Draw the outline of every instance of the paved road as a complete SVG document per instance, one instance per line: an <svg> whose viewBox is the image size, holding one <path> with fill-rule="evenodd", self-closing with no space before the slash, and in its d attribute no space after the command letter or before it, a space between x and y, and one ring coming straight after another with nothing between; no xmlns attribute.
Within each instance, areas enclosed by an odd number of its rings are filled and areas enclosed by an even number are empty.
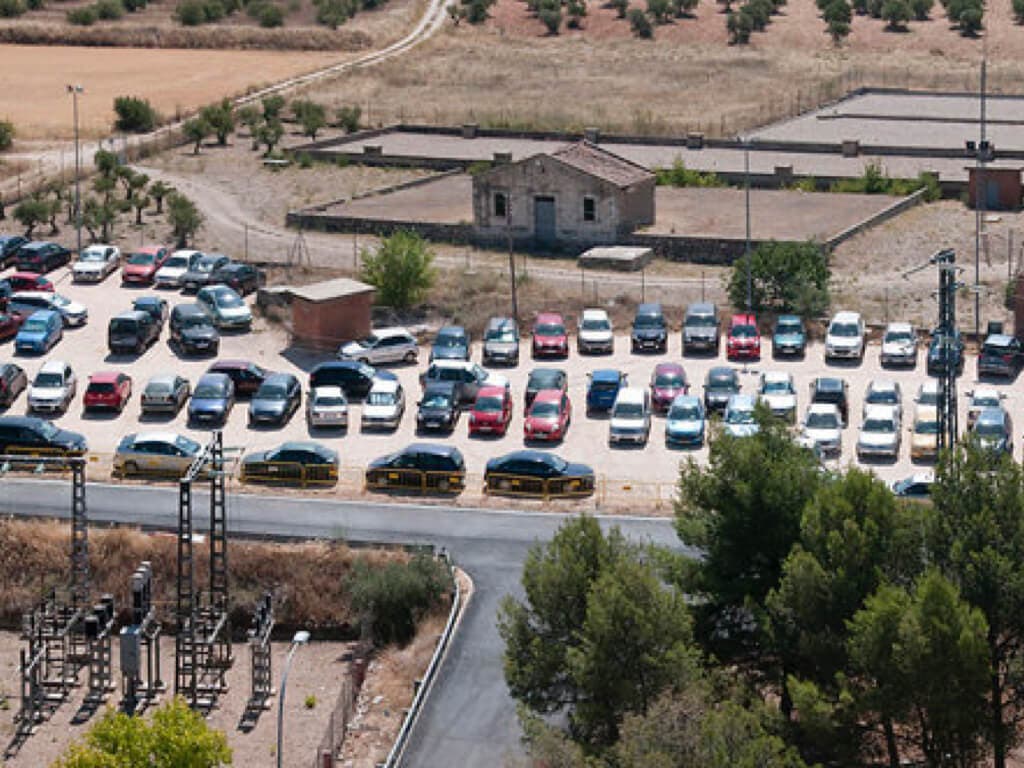
<svg viewBox="0 0 1024 768"><path fill-rule="evenodd" d="M230 495L228 503L229 529L235 532L311 537L342 537L354 540L430 544L446 547L456 561L474 580L476 590L408 745L403 765L413 768L502 765L504 755L520 754L519 731L513 703L506 690L501 669L501 643L494 624L498 601L509 592L517 593L522 564L531 543L547 540L566 517L560 514L444 508L406 504L351 503L284 497ZM168 488L90 484L86 493L91 520L171 527L176 525L176 492ZM0 480L0 514L66 516L70 508L70 485L60 481L8 478ZM668 519L602 517L603 525L619 525L632 539L679 546ZM205 496L197 494L196 511L204 509Z"/></svg>

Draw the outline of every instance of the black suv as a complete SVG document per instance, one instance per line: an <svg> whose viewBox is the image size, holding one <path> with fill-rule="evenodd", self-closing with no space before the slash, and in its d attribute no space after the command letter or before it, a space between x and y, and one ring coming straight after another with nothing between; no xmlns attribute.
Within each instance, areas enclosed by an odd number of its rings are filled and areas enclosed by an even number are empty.
<svg viewBox="0 0 1024 768"><path fill-rule="evenodd" d="M15 260L17 270L33 272L39 274L44 274L69 263L71 259L71 250L52 242L30 242L21 246L16 253Z"/></svg>
<svg viewBox="0 0 1024 768"><path fill-rule="evenodd" d="M260 274L256 267L249 264L231 262L214 270L210 275L208 284L212 285L221 284L226 285L234 290L241 296L256 291L260 283Z"/></svg>
<svg viewBox="0 0 1024 768"><path fill-rule="evenodd" d="M219 333L213 325L208 314L196 304L182 304L174 306L169 319L170 339L183 354L202 354L217 355L219 348Z"/></svg>
<svg viewBox="0 0 1024 768"><path fill-rule="evenodd" d="M78 433L60 429L47 420L36 417L24 416L0 416L0 453L8 453L15 451L31 455L34 448L47 455L57 452L66 455L83 455L87 450L87 443L85 437Z"/></svg>
<svg viewBox="0 0 1024 768"><path fill-rule="evenodd" d="M960 331L956 329L951 336L935 328L928 350L926 367L928 375L936 376L941 374L946 360L950 360L953 364L957 375L962 374L964 363L964 343Z"/></svg>
<svg viewBox="0 0 1024 768"><path fill-rule="evenodd" d="M978 376L1000 376L1012 379L1016 376L1024 362L1024 350L1020 341L1012 336L1001 334L987 336L978 359Z"/></svg>
<svg viewBox="0 0 1024 768"><path fill-rule="evenodd" d="M739 378L735 369L727 366L717 366L708 371L704 385L704 405L707 412L717 411L723 412L731 396L740 392Z"/></svg>
<svg viewBox="0 0 1024 768"><path fill-rule="evenodd" d="M134 310L121 313L110 320L108 326L108 348L113 354L131 352L140 354L159 338L161 327L147 311Z"/></svg>
<svg viewBox="0 0 1024 768"><path fill-rule="evenodd" d="M427 384L418 403L417 422L417 429L421 431L436 430L453 431L458 423L460 413L458 397L455 383L446 381L435 381Z"/></svg>
<svg viewBox="0 0 1024 768"><path fill-rule="evenodd" d="M4 267L8 266L15 261L18 251L21 247L29 242L25 237L18 235L0 235L0 266Z"/></svg>
<svg viewBox="0 0 1024 768"><path fill-rule="evenodd" d="M848 384L844 379L836 377L818 377L812 381L810 387L811 403L819 403L834 404L838 407L844 427L848 424L849 404Z"/></svg>
<svg viewBox="0 0 1024 768"><path fill-rule="evenodd" d="M638 306L635 315L631 337L631 348L633 352L642 351L666 352L667 348L667 328L661 305L657 303L645 303Z"/></svg>
<svg viewBox="0 0 1024 768"><path fill-rule="evenodd" d="M211 277L213 273L230 263L229 258L222 254L211 253L213 254L205 254L198 258L194 265L181 276L181 284L184 293L196 293L202 287L215 284Z"/></svg>
<svg viewBox="0 0 1024 768"><path fill-rule="evenodd" d="M385 378L394 375L382 373L378 374L372 366L356 361L332 361L319 364L310 372L309 381L310 389L325 386L340 386L348 399L364 399L372 386L375 377Z"/></svg>
<svg viewBox="0 0 1024 768"><path fill-rule="evenodd" d="M396 452L372 461L365 472L366 487L373 488L442 493L456 492L462 489L465 483L465 461L459 449L453 446L424 443L416 443Z"/></svg>

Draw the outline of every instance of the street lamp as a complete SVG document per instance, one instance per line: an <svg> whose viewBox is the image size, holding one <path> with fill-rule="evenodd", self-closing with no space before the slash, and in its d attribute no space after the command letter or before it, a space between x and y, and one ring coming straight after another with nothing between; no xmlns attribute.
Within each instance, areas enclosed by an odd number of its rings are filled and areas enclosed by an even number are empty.
<svg viewBox="0 0 1024 768"><path fill-rule="evenodd" d="M288 672L294 655L299 646L307 644L310 638L310 632L301 629L294 634L283 671L280 689L277 731L277 768L281 768L283 756L282 750L283 746L283 713Z"/></svg>
<svg viewBox="0 0 1024 768"><path fill-rule="evenodd" d="M72 95L73 101L74 136L75 150L75 188L74 215L76 227L77 253L81 253L81 231L80 184L81 162L80 158L79 137L78 96L84 92L83 86L76 84L68 84L65 89Z"/></svg>
<svg viewBox="0 0 1024 768"><path fill-rule="evenodd" d="M751 238L750 191L750 165L749 161L750 139L748 137L743 139L744 155L744 177L745 199L745 249L746 271L746 309L749 314L752 310Z"/></svg>

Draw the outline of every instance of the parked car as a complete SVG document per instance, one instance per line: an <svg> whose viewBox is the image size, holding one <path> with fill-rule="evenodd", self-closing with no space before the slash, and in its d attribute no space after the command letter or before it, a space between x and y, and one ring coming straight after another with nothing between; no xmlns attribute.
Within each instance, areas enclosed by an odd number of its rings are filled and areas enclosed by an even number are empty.
<svg viewBox="0 0 1024 768"><path fill-rule="evenodd" d="M682 334L683 353L687 354L696 350L711 351L717 356L720 346L720 324L717 306L711 303L702 302L689 305L685 315Z"/></svg>
<svg viewBox="0 0 1024 768"><path fill-rule="evenodd" d="M15 350L20 353L46 353L63 338L63 321L61 315L54 311L44 310L33 312L24 320L15 337Z"/></svg>
<svg viewBox="0 0 1024 768"><path fill-rule="evenodd" d="M179 304L172 309L169 320L170 340L184 354L205 354L216 355L219 350L219 333L206 313L197 304Z"/></svg>
<svg viewBox="0 0 1024 768"><path fill-rule="evenodd" d="M27 316L19 313L6 312L0 312L0 341L10 339L16 336Z"/></svg>
<svg viewBox="0 0 1024 768"><path fill-rule="evenodd" d="M191 393L191 387L188 379L176 374L159 374L149 379L144 388L140 398L142 414L167 413L173 415L178 414L189 398Z"/></svg>
<svg viewBox="0 0 1024 768"><path fill-rule="evenodd" d="M404 414L405 406L405 399L404 390L399 382L395 379L376 379L373 384L363 404L361 418L361 426L363 430L376 429L386 429L393 430L397 429Z"/></svg>
<svg viewBox="0 0 1024 768"><path fill-rule="evenodd" d="M755 360L760 359L761 349L760 337L756 317L748 312L733 315L727 340L727 346L726 355L728 360Z"/></svg>
<svg viewBox="0 0 1024 768"><path fill-rule="evenodd" d="M356 361L333 361L319 364L309 374L309 387L312 389L324 386L337 386L341 388L348 400L363 400L369 392L374 381L378 376L383 377L383 372L378 372L370 366Z"/></svg>
<svg viewBox="0 0 1024 768"><path fill-rule="evenodd" d="M520 450L489 460L486 465L484 483L486 492L544 495L545 491L555 495L588 495L594 492L595 478L593 469L587 465L569 462L552 453L536 450Z"/></svg>
<svg viewBox="0 0 1024 768"><path fill-rule="evenodd" d="M116 246L101 244L92 244L83 249L72 266L72 277L74 282L88 282L97 283L102 281L119 268L121 259L121 250Z"/></svg>
<svg viewBox="0 0 1024 768"><path fill-rule="evenodd" d="M427 369L420 377L421 386L425 386L432 381L450 381L456 384L460 403L470 403L474 401L480 389L485 386L496 386L509 387L508 381L506 377L490 372L475 363L467 361L441 360L430 364Z"/></svg>
<svg viewBox="0 0 1024 768"><path fill-rule="evenodd" d="M17 252L21 247L29 242L27 238L19 235L0 235L0 267L5 268L11 265L16 260Z"/></svg>
<svg viewBox="0 0 1024 768"><path fill-rule="evenodd" d="M637 306L631 334L631 348L632 352L646 351L665 352L667 348L667 326L661 305L657 303L645 303Z"/></svg>
<svg viewBox="0 0 1024 768"><path fill-rule="evenodd" d="M28 386L27 374L18 364L7 362L9 363L0 363L0 406L8 408Z"/></svg>
<svg viewBox="0 0 1024 768"><path fill-rule="evenodd" d="M864 396L863 407L863 414L865 418L870 407L878 405L890 406L896 409L897 418L902 421L903 412L902 403L902 390L900 385L897 381L881 379L875 379L870 382Z"/></svg>
<svg viewBox="0 0 1024 768"><path fill-rule="evenodd" d="M152 285L157 272L165 263L171 252L165 247L157 245L150 245L139 248L129 254L122 268L121 276L122 282L127 285Z"/></svg>
<svg viewBox="0 0 1024 768"><path fill-rule="evenodd" d="M850 359L859 361L863 358L865 342L865 324L859 312L841 311L834 315L828 326L825 343L825 357L826 361L834 359Z"/></svg>
<svg viewBox="0 0 1024 768"><path fill-rule="evenodd" d="M168 318L169 310L167 301L162 297L151 295L138 296L133 300L132 305L133 310L145 312L151 316L161 332Z"/></svg>
<svg viewBox="0 0 1024 768"><path fill-rule="evenodd" d="M113 458L113 471L115 475L128 476L151 474L163 474L180 477L186 473L203 450L203 446L191 438L172 432L129 433L120 441Z"/></svg>
<svg viewBox="0 0 1024 768"><path fill-rule="evenodd" d="M33 272L15 272L0 281L5 287L5 294L8 298L15 293L30 291L43 291L53 293L55 289L54 283L44 276Z"/></svg>
<svg viewBox="0 0 1024 768"><path fill-rule="evenodd" d="M209 315L212 322L218 329L247 330L251 328L253 318L251 311L242 298L232 289L223 285L214 285L201 288L196 295L196 304Z"/></svg>
<svg viewBox="0 0 1024 768"><path fill-rule="evenodd" d="M500 363L512 365L518 365L519 357L519 332L518 327L512 319L507 317L493 317L489 319L484 336L482 355L484 365L492 365Z"/></svg>
<svg viewBox="0 0 1024 768"><path fill-rule="evenodd" d="M84 455L88 448L86 438L79 433L60 429L48 420L30 416L2 416L0 420L0 453L8 453L52 455L57 452L62 455L79 456Z"/></svg>
<svg viewBox="0 0 1024 768"><path fill-rule="evenodd" d="M926 499L930 498L932 488L935 482L934 473L928 472L916 473L892 483L891 487L894 494L899 497L914 499Z"/></svg>
<svg viewBox="0 0 1024 768"><path fill-rule="evenodd" d="M725 366L716 366L709 370L706 376L704 386L704 401L705 409L709 412L723 412L730 397L740 391L739 379L735 369Z"/></svg>
<svg viewBox="0 0 1024 768"><path fill-rule="evenodd" d="M485 434L505 435L513 413L513 402L511 394L506 388L498 387L483 387L479 391L469 415L469 435Z"/></svg>
<svg viewBox="0 0 1024 768"><path fill-rule="evenodd" d="M15 257L16 268L20 272L33 272L39 274L45 274L69 263L71 259L71 254L70 250L56 243L39 241L34 241L22 245L18 250Z"/></svg>
<svg viewBox="0 0 1024 768"><path fill-rule="evenodd" d="M568 357L568 337L563 318L560 314L547 312L538 314L533 326L531 347L533 358L550 357Z"/></svg>
<svg viewBox="0 0 1024 768"><path fill-rule="evenodd" d="M232 379L224 373L214 373L208 372L200 377L195 386L188 407L188 419L189 423L222 425L226 423L228 417L235 403L235 389Z"/></svg>
<svg viewBox="0 0 1024 768"><path fill-rule="evenodd" d="M648 441L651 424L650 392L645 388L628 386L620 389L610 413L609 428L609 446L628 444L644 446Z"/></svg>
<svg viewBox="0 0 1024 768"><path fill-rule="evenodd" d="M99 409L113 410L120 413L131 398L132 390L132 378L123 372L105 371L94 374L89 377L87 386L83 396L83 409L87 411Z"/></svg>
<svg viewBox="0 0 1024 768"><path fill-rule="evenodd" d="M809 406L803 422L802 437L825 457L840 457L842 450L842 432L844 423L836 403L812 402Z"/></svg>
<svg viewBox="0 0 1024 768"><path fill-rule="evenodd" d="M260 387L268 376L268 372L259 365L245 360L230 359L216 361L208 368L207 373L221 373L226 375L233 381L235 397L240 398L252 396Z"/></svg>
<svg viewBox="0 0 1024 768"><path fill-rule="evenodd" d="M460 411L456 383L448 381L436 381L428 384L424 389L419 402L416 420L418 431L442 430L448 432L453 431L459 419Z"/></svg>
<svg viewBox="0 0 1024 768"><path fill-rule="evenodd" d="M1024 361L1024 350L1020 341L1015 337L1003 334L987 336L978 359L978 377L987 376L1002 377L1013 379L1018 373Z"/></svg>
<svg viewBox="0 0 1024 768"><path fill-rule="evenodd" d="M243 296L258 290L260 283L260 274L256 267L249 264L231 262L216 269L211 273L208 281L209 285L221 284L226 285L236 291L239 295Z"/></svg>
<svg viewBox="0 0 1024 768"><path fill-rule="evenodd" d="M418 359L418 345L416 340L407 329L397 328L378 328L364 339L346 343L339 349L338 358L342 360L353 360L368 364L376 365L401 362L412 364Z"/></svg>
<svg viewBox="0 0 1024 768"><path fill-rule="evenodd" d="M139 355L159 338L160 329L150 314L142 311L129 311L118 314L109 321L108 328L108 347L111 353L115 354L129 352Z"/></svg>
<svg viewBox="0 0 1024 768"><path fill-rule="evenodd" d="M77 391L77 378L69 364L59 360L48 360L40 368L28 389L28 405L30 411L61 413L67 410Z"/></svg>
<svg viewBox="0 0 1024 768"><path fill-rule="evenodd" d="M939 402L939 385L938 381L931 379L921 383L914 398L914 402L919 405L926 405L937 406Z"/></svg>
<svg viewBox="0 0 1024 768"><path fill-rule="evenodd" d="M186 249L174 251L167 257L162 265L155 271L153 284L158 288L181 288L182 278L203 254L199 251Z"/></svg>
<svg viewBox="0 0 1024 768"><path fill-rule="evenodd" d="M862 461L869 458L886 458L894 461L898 458L901 441L901 418L895 405L865 405L863 420L857 444L857 455Z"/></svg>
<svg viewBox="0 0 1024 768"><path fill-rule="evenodd" d="M658 363L655 367L650 380L650 389L652 408L656 413L665 413L674 399L680 394L689 394L689 385L684 368L680 364L668 362L666 363Z"/></svg>
<svg viewBox="0 0 1024 768"><path fill-rule="evenodd" d="M883 366L888 365L892 366L903 365L912 367L916 365L918 347L916 334L909 323L897 322L887 324L883 335L880 359Z"/></svg>
<svg viewBox="0 0 1024 768"><path fill-rule="evenodd" d="M312 441L293 441L284 443L267 451L258 451L246 454L241 463L240 479L244 482L270 481L277 477L286 482L299 480L290 470L299 469L307 473L312 473L317 482L329 483L337 481L339 468L339 458L336 451L320 443Z"/></svg>
<svg viewBox="0 0 1024 768"><path fill-rule="evenodd" d="M989 387L978 387L973 390L966 393L968 397L967 418L968 429L972 428L974 423L977 419L978 414L987 407L1002 407L1005 398L1004 394L993 388Z"/></svg>
<svg viewBox="0 0 1024 768"><path fill-rule="evenodd" d="M795 423L797 418L797 395L793 377L789 372L775 371L767 371L761 374L758 392L760 398L774 415L790 423Z"/></svg>
<svg viewBox="0 0 1024 768"><path fill-rule="evenodd" d="M584 309L580 319L577 334L577 349L580 354L594 354L599 353L612 354L614 350L614 332L607 312L603 309Z"/></svg>
<svg viewBox="0 0 1024 768"><path fill-rule="evenodd" d="M51 310L60 313L64 327L81 326L85 325L88 319L88 311L86 307L65 297L59 293L44 291L26 291L14 293L8 300L8 311L29 315L39 310Z"/></svg>
<svg viewBox="0 0 1024 768"><path fill-rule="evenodd" d="M982 410L977 416L970 433L982 448L995 452L1003 452L1013 455L1013 425L1011 416L1005 408L999 407L990 407Z"/></svg>
<svg viewBox="0 0 1024 768"><path fill-rule="evenodd" d="M723 428L724 434L734 437L746 437L758 434L759 426L755 418L756 399L752 395L736 394L730 397L726 405L723 415Z"/></svg>
<svg viewBox="0 0 1024 768"><path fill-rule="evenodd" d="M338 386L321 386L312 388L307 395L306 418L309 429L334 427L348 429L348 403L343 390Z"/></svg>
<svg viewBox="0 0 1024 768"><path fill-rule="evenodd" d="M774 357L789 356L804 356L806 352L806 330L802 319L799 315L783 314L776 319L772 337L772 351Z"/></svg>
<svg viewBox="0 0 1024 768"><path fill-rule="evenodd" d="M470 336L464 327L451 325L442 327L435 337L431 350L429 360L469 360L470 352Z"/></svg>
<svg viewBox="0 0 1024 768"><path fill-rule="evenodd" d="M214 253L204 254L191 263L186 272L181 275L180 282L183 292L188 293L196 293L201 288L215 283L211 279L212 274L217 270L229 264L230 260L226 255Z"/></svg>
<svg viewBox="0 0 1024 768"><path fill-rule="evenodd" d="M556 389L547 389L538 391L524 416L524 441L563 441L571 421L571 403L568 395L565 391Z"/></svg>
<svg viewBox="0 0 1024 768"><path fill-rule="evenodd" d="M914 461L937 458L938 450L938 439L939 427L937 406L929 405L918 405L915 409L914 420L911 429L912 434L911 447L911 457Z"/></svg>
<svg viewBox="0 0 1024 768"><path fill-rule="evenodd" d="M532 370L528 377L524 395L524 410L530 406L538 392L545 390L558 390L566 393L568 389L568 375L565 370L553 368L538 368Z"/></svg>
<svg viewBox="0 0 1024 768"><path fill-rule="evenodd" d="M258 425L268 424L284 426L299 407L301 402L301 387L298 379L292 373L274 373L266 376L252 397L249 405L248 422L250 427Z"/></svg>
<svg viewBox="0 0 1024 768"><path fill-rule="evenodd" d="M628 379L626 373L613 369L599 369L588 374L588 379L586 397L586 412L588 416L597 413L604 413L610 411L620 390L628 385Z"/></svg>
<svg viewBox="0 0 1024 768"><path fill-rule="evenodd" d="M669 406L666 416L665 437L667 444L699 447L703 445L705 437L705 426L706 422L704 407L701 399L695 396L681 394L676 397Z"/></svg>
<svg viewBox="0 0 1024 768"><path fill-rule="evenodd" d="M951 335L937 329L933 333L928 349L926 367L928 375L937 376L941 374L948 360L954 368L957 376L962 373L964 364L964 343L960 331L956 329Z"/></svg>
<svg viewBox="0 0 1024 768"><path fill-rule="evenodd" d="M366 486L373 488L389 488L422 491L434 491L444 493L461 490L465 482L465 462L462 453L455 446L425 443L414 443L398 451L374 460L369 464L365 474Z"/></svg>
<svg viewBox="0 0 1024 768"><path fill-rule="evenodd" d="M817 377L810 383L810 399L812 403L831 403L837 406L844 426L849 423L849 399L848 384L844 379L836 377Z"/></svg>

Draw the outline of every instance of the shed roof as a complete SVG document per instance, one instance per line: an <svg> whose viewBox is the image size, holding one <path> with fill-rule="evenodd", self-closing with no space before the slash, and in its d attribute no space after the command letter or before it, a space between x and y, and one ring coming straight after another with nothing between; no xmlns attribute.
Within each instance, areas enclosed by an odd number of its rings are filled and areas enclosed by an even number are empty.
<svg viewBox="0 0 1024 768"><path fill-rule="evenodd" d="M374 287L368 284L348 278L338 278L302 286L289 288L288 292L292 297L315 303L330 301L374 291Z"/></svg>
<svg viewBox="0 0 1024 768"><path fill-rule="evenodd" d="M654 175L650 170L612 153L596 145L584 140L566 146L552 153L551 157L571 167L604 180L618 187L625 187L651 179Z"/></svg>

